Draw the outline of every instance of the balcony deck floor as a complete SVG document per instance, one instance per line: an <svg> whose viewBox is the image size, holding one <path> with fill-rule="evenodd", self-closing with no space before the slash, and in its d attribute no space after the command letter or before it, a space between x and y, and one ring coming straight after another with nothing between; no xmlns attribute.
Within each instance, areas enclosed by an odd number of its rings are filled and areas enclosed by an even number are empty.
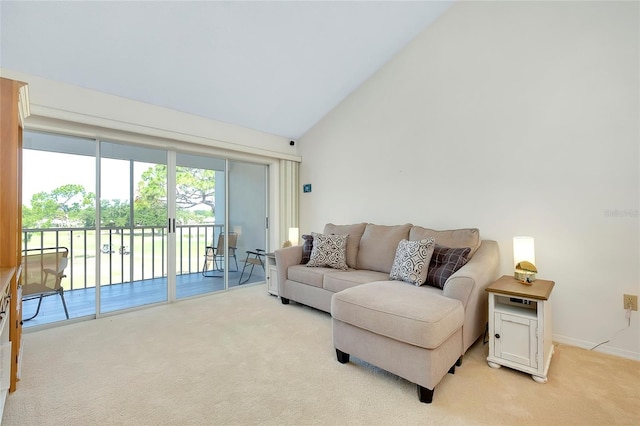
<svg viewBox="0 0 640 426"><path fill-rule="evenodd" d="M167 298L167 288L166 279L159 278L136 281L130 283L116 284L101 287L101 309L103 313L111 312L149 304L165 302ZM223 277L205 277L200 273L176 275L176 299L181 299L224 290ZM95 315L95 287L84 289L65 290L64 295L69 314L69 319L73 319ZM36 317L23 323L25 328L66 320L62 303L60 296L55 295L43 298L40 311ZM23 301L23 318L28 318L36 312L38 299ZM248 281L244 285L265 281L265 275L262 269L256 268ZM233 272L229 271L229 288L239 286L240 272ZM243 279L247 277L246 272Z"/></svg>

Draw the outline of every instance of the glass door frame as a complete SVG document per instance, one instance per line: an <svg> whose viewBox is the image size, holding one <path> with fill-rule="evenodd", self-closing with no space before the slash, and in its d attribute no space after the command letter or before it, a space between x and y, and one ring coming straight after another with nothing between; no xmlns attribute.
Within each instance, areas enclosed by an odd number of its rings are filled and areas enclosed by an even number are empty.
<svg viewBox="0 0 640 426"><path fill-rule="evenodd" d="M167 205L167 259L167 302L172 303L176 301L176 275L177 271L176 246L176 195L175 191L176 183L176 151L167 149L167 179L166 183Z"/></svg>
<svg viewBox="0 0 640 426"><path fill-rule="evenodd" d="M127 310L177 301L176 295L178 262L177 255L178 244L176 230L176 207L175 192L168 189L176 186L176 153L183 153L207 156L224 160L226 178L224 182L224 212L225 218L224 235L228 237L229 233L235 229L229 225L230 190L229 186L230 182L229 171L230 163L234 161L246 162L264 166L266 175L265 194L265 205L260 207L267 219L276 211L270 201L272 197L271 191L277 190L277 180L278 160L249 153L230 153L202 145L174 144L163 143L150 135L136 141L136 137L109 136L109 130L104 133L100 131L91 132L91 136L87 137L85 132L64 131L59 128L44 128L25 129L31 132L50 134L56 136L85 139L94 143L90 151L94 152L95 168L95 231L98 236L105 229L100 222L100 203L106 195L102 187L101 174L103 170L100 146L101 142L109 142L136 147L165 151L167 160L167 214L166 230L171 232L167 232L166 272L167 288L166 300L113 311L101 312L106 301L99 290L105 278L100 276L107 266L101 265L99 261L95 262L95 287L96 287L93 316L97 318L123 312ZM270 251L269 246L278 223L274 221L270 221L265 228L265 250ZM236 286L230 286L229 273L225 270L223 292ZM100 240L96 239L93 249L99 254L101 247ZM224 247L225 258L230 261L228 247ZM239 251L237 256L244 260L244 252ZM130 205L130 213L134 206ZM83 315L84 319L90 315Z"/></svg>
<svg viewBox="0 0 640 426"><path fill-rule="evenodd" d="M116 312L124 312L144 306L150 306L169 302L169 278L168 271L171 264L169 254L171 248L168 222L163 218L162 224L147 224L142 226L139 234L140 242L136 244L136 231L141 228L136 226L136 173L137 165L164 165L167 172L162 184L166 193L169 176L169 150L106 139L96 139L96 207L95 230L96 234L95 251L98 260L96 264L96 318ZM122 188L124 182L119 182L120 186L115 187L127 193L128 213L127 225L129 234L126 247L123 241L115 257L119 260L122 275L119 282L112 283L111 276L113 270L112 257L114 250L111 239L113 227L104 225L103 201L108 201L104 193L105 183L102 179L114 165L117 171L119 162L125 162L127 171L120 170L119 176L126 176L127 189ZM151 227L151 278L145 278L145 259L146 231ZM103 274L103 256L109 256L109 282L105 284ZM162 251L159 256L155 254L156 230L159 226L162 230L160 241ZM113 293L108 299L117 308L105 310L105 290ZM109 232L108 253L100 249L106 245L103 240L105 231ZM119 290L111 285L131 286L128 292L123 291L121 296ZM139 291L144 285L161 286L156 290L150 289ZM163 211L162 216L169 216L169 201ZM160 276L156 275L156 261L160 262ZM116 233L124 234L125 228L120 229L116 226ZM136 262L135 256L140 256L140 262ZM129 267L125 269L125 257ZM105 162L116 161L111 165ZM147 163L147 157L152 161ZM161 292L163 286L165 291Z"/></svg>

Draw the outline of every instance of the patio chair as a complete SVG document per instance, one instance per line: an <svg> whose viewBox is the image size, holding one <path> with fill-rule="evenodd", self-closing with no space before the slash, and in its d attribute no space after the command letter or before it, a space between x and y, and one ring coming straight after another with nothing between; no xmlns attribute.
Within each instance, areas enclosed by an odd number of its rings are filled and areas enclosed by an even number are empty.
<svg viewBox="0 0 640 426"><path fill-rule="evenodd" d="M255 266L260 265L265 271L264 258L266 254L265 250L261 249L256 249L253 251L246 251L247 255L244 263L245 263L239 279L239 284L243 284L249 281L252 275ZM246 269L251 264L248 277L243 281L243 276Z"/></svg>
<svg viewBox="0 0 640 426"><path fill-rule="evenodd" d="M205 252L205 259L202 270L202 275L206 277L219 277L222 275L216 275L213 271L223 272L225 270L222 267L224 260L225 235L221 233L218 238L217 243L215 247L207 246ZM238 267L236 255L237 233L229 232L228 237L228 250L229 262L233 258L235 265L235 270L229 270L234 272L238 272Z"/></svg>
<svg viewBox="0 0 640 426"><path fill-rule="evenodd" d="M67 320L69 317L68 311L64 297L64 290L61 284L62 278L66 277L64 271L68 263L68 249L64 247L47 248L31 249L23 251L23 269L21 277L22 301L38 299L38 304L35 314L22 321L28 321L36 317L39 313L43 298L56 295L60 296Z"/></svg>

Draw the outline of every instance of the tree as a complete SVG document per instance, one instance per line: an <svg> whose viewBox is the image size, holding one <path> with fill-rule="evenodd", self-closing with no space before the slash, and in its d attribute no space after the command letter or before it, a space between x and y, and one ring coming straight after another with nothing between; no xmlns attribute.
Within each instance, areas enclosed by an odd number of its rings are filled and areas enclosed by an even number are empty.
<svg viewBox="0 0 640 426"><path fill-rule="evenodd" d="M215 171L211 170L198 169L178 166L176 170L176 206L184 210L199 206L209 207L212 217L215 213ZM167 165L155 165L143 173L137 188L136 209L136 216L145 211L147 216L154 210L160 210L166 213L167 197L166 189Z"/></svg>
<svg viewBox="0 0 640 426"><path fill-rule="evenodd" d="M72 226L75 221L81 223L86 227L95 227L95 194L86 191L81 184L66 184L51 191L34 194L31 200L31 207L23 206L23 227L28 228L48 228L57 223L67 227ZM206 218L215 215L215 171L178 167L176 177L176 203L179 208L178 219L184 223L190 220L201 222ZM163 165L155 165L143 173L137 188L137 196L134 202L135 225L144 226L166 226L167 210L167 197L166 186L167 167ZM130 212L130 204L128 200L100 200L100 211L102 226L127 227L131 225ZM198 206L206 206L210 211L209 216L202 211L188 210Z"/></svg>
<svg viewBox="0 0 640 426"><path fill-rule="evenodd" d="M87 192L82 185L74 184L67 184L57 188L50 192L40 192L33 195L31 201L31 208L26 210L23 220L24 224L31 226L50 227L56 222L62 223L65 226L69 226L72 222L80 219L83 210L94 205L95 199L95 194Z"/></svg>
<svg viewBox="0 0 640 426"><path fill-rule="evenodd" d="M29 207L23 204L22 209L22 220L23 228L33 228L37 227L40 217Z"/></svg>
<svg viewBox="0 0 640 426"><path fill-rule="evenodd" d="M100 209L101 221L103 227L125 227L129 226L130 210L128 202L116 199L117 200L101 200L101 205Z"/></svg>

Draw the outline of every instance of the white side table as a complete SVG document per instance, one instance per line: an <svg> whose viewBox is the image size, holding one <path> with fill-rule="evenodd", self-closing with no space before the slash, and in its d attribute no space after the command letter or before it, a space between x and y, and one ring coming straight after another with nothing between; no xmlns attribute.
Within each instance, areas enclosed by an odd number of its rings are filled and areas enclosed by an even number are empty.
<svg viewBox="0 0 640 426"><path fill-rule="evenodd" d="M267 261L267 290L270 295L278 296L278 276L277 272L275 254L273 253L267 253L266 257Z"/></svg>
<svg viewBox="0 0 640 426"><path fill-rule="evenodd" d="M489 354L487 358L488 365L494 368L504 366L519 370L530 374L535 381L541 383L546 383L549 366L553 351L551 319L551 310L549 298L555 282L536 279L531 285L523 284L511 276L505 275L486 288L489 295Z"/></svg>

